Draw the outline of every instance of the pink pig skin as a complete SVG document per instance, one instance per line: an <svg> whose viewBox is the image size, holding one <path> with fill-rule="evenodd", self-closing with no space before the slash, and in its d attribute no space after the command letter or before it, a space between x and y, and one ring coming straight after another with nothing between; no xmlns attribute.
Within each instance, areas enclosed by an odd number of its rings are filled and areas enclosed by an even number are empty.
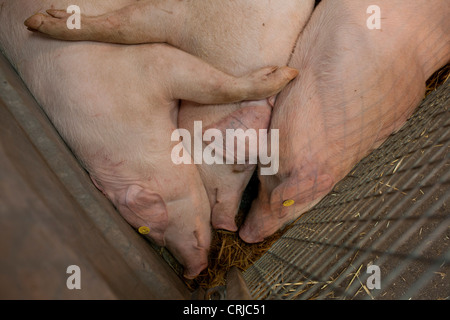
<svg viewBox="0 0 450 320"><path fill-rule="evenodd" d="M437 0L397 1L387 0L376 1L366 0L323 0L315 10L299 41L292 60L289 65L298 69L300 74L278 97L274 109L270 129L280 129L280 154L279 173L273 176L259 176L261 183L258 197L253 203L249 214L240 230L240 237L245 241L251 243L259 242L298 217L322 199L351 169L357 162L378 146L391 134L401 127L424 97L425 83L432 73L450 61L450 6L448 1ZM367 28L367 8L375 3L381 10L381 30ZM284 206L285 200L295 200L294 205Z"/></svg>
<svg viewBox="0 0 450 320"><path fill-rule="evenodd" d="M196 276L206 267L211 237L210 214L211 210L205 188L195 165L176 166L171 160L171 150L175 144L171 142L171 134L176 129L179 99L185 99L199 103L211 103L234 102L249 99L261 99L275 94L298 73L290 68L264 68L237 78L219 71L198 58L165 44L152 44L132 46L123 46L107 44L62 42L28 31L23 24L27 18L42 10L56 6L66 8L74 3L70 1L59 1L56 5L53 1L19 0L12 1L0 0L0 16L3 23L0 33L0 46L66 141L91 175L92 179L135 229L145 225L151 229L148 236L160 245L165 245L185 267L185 276L191 278ZM119 9L135 1L93 1L81 0L76 3L86 15L93 16ZM38 22L44 17L41 13L28 22ZM82 29L87 26L87 21L82 22ZM62 25L67 30L65 19Z"/></svg>

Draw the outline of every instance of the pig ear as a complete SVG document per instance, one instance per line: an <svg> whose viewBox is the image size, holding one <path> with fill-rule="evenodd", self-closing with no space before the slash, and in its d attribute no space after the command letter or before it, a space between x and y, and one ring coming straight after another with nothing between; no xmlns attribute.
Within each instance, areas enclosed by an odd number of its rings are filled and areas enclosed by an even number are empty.
<svg viewBox="0 0 450 320"><path fill-rule="evenodd" d="M198 231L196 230L192 233L194 233L194 237L196 238L197 244L195 246L196 249L207 249L209 248L205 248L203 244L204 244L206 240L205 235L203 235Z"/></svg>
<svg viewBox="0 0 450 320"><path fill-rule="evenodd" d="M333 179L327 174L314 176L310 175L303 179L299 179L298 177L291 177L278 186L272 191L270 199L271 212L278 212L279 218L283 218L293 207L301 205L306 205L313 202L330 191L333 186Z"/></svg>
<svg viewBox="0 0 450 320"><path fill-rule="evenodd" d="M168 226L168 215L166 205L160 195L152 191L133 184L128 189L126 193L125 198L120 200L119 210L124 216L125 219L135 228L145 227L149 236L160 246L165 246L164 234Z"/></svg>
<svg viewBox="0 0 450 320"><path fill-rule="evenodd" d="M235 150L230 150L234 152L227 152L226 147L226 129L242 129L244 132L248 129L254 129L258 135L260 129L268 129L271 117L271 106L273 102L273 98L265 99L266 100L242 102L240 108L217 122L203 128L203 133L209 129L216 129L222 132L223 142L222 141L223 149L221 150L215 150L221 152L225 162L237 163L237 148L236 150L237 143L235 143ZM247 164L248 159L256 159L257 155L257 150L246 150L245 161L246 159L246 164L236 164L236 171L242 171L254 168L254 165Z"/></svg>

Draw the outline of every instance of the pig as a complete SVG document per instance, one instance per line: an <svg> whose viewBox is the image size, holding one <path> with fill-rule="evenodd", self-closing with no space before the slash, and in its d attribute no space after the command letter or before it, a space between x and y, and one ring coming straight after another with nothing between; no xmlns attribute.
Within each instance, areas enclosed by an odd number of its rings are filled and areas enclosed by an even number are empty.
<svg viewBox="0 0 450 320"><path fill-rule="evenodd" d="M299 35L310 16L314 6L314 0L257 1L247 0L223 1L182 1L153 0L139 2L100 16L83 16L81 30L67 30L66 23L69 15L63 10L48 10L49 16L37 15L26 22L29 27L58 39L71 40L87 40L126 44L133 44L155 42L165 42L201 58L215 67L234 76L244 76L250 71L269 65L286 65ZM231 165L202 163L197 166L207 192L212 212L211 221L214 228L238 231L235 219L244 190L256 168L256 164L239 164L235 162ZM270 121L272 100L267 99L224 105L211 105L199 107L195 102L183 100L178 119L178 126L189 130L194 135L194 121L201 121L204 129L215 128L224 132L228 129L267 129Z"/></svg>
<svg viewBox="0 0 450 320"><path fill-rule="evenodd" d="M16 0L12 1L2 0L0 4L0 15L3 25L0 31L0 46L69 146L89 173L94 183L111 201L125 219L134 227L161 246L166 246L185 268L184 274L188 279L197 276L206 266L211 237L210 208L205 188L195 165L175 165L170 159L170 151L174 144L171 140L171 133L177 129L178 105L181 98L201 104L233 103L243 100L258 100L274 95L296 75L297 71L287 67L264 67L239 77L232 76L215 68L198 58L167 44L146 44L134 46L124 46L95 43L71 43L51 40L38 34L32 34L23 25L23 21L40 10L53 7L53 1ZM135 1L80 1L78 3L87 15L99 15L116 10L130 4ZM59 1L58 6L67 7L73 3L69 1ZM27 20L30 25L41 14Z"/></svg>
<svg viewBox="0 0 450 320"><path fill-rule="evenodd" d="M296 219L320 201L343 178L348 174L354 165L383 142L391 134L400 129L424 97L426 80L437 70L450 61L450 8L448 1L436 0L380 0L375 2L370 0L322 0L313 13L299 40L289 66L299 69L300 75L279 94L273 110L270 129L279 129L279 172L271 176L259 176L260 184L257 197L253 202L249 213L239 231L240 238L249 243L257 243Z"/></svg>

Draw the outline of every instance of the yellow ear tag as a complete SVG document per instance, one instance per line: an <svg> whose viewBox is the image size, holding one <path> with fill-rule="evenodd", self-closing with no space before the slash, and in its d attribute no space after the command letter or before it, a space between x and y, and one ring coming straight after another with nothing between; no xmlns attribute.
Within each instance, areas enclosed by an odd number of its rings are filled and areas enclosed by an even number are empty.
<svg viewBox="0 0 450 320"><path fill-rule="evenodd" d="M286 207L292 206L295 202L294 200L286 200L283 202L283 206Z"/></svg>
<svg viewBox="0 0 450 320"><path fill-rule="evenodd" d="M143 235L149 234L150 232L150 228L146 226L142 226L138 228L138 232Z"/></svg>

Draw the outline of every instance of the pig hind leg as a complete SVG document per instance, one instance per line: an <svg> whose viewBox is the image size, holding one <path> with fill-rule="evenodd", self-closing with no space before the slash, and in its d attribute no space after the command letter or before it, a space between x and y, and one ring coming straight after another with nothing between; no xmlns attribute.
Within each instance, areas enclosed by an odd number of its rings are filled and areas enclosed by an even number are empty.
<svg viewBox="0 0 450 320"><path fill-rule="evenodd" d="M25 21L25 25L31 30L40 32L57 39L75 41L93 41L124 44L134 44L158 42L169 42L177 33L177 21L182 21L178 18L184 7L183 2L154 0L141 2L127 6L112 12L97 16L89 16L81 15L80 19L81 23L81 29L69 29L67 23L68 19L73 13L68 13L64 10L57 10L51 9L46 11L48 15L40 13L33 15Z"/></svg>
<svg viewBox="0 0 450 320"><path fill-rule="evenodd" d="M282 90L291 80L297 76L298 70L287 67L267 67L259 69L247 75L240 77L234 77L216 69L200 59L185 52L168 46L174 49L170 58L165 60L171 64L165 68L167 74L170 75L171 83L170 90L168 93L170 98L180 100L186 100L203 104L216 104L233 103L246 100L259 100L273 96ZM182 61L182 63L173 63L173 61L177 62Z"/></svg>

